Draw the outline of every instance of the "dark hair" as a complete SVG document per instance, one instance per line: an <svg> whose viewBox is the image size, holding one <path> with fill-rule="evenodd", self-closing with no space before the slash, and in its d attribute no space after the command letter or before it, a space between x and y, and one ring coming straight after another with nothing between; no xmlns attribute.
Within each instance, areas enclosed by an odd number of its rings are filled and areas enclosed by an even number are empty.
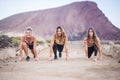
<svg viewBox="0 0 120 80"><path fill-rule="evenodd" d="M59 25L56 30L56 34L59 28L62 32L63 30Z"/></svg>
<svg viewBox="0 0 120 80"><path fill-rule="evenodd" d="M87 36L88 40L90 38L89 31L92 30L93 34L93 39L97 38L96 37L96 34L93 28L89 28L88 31Z"/></svg>
<svg viewBox="0 0 120 80"><path fill-rule="evenodd" d="M89 33L91 29L93 33L93 39L96 45L98 45L97 36L94 29L93 28L89 28L87 34L87 40L90 40L90 36Z"/></svg>

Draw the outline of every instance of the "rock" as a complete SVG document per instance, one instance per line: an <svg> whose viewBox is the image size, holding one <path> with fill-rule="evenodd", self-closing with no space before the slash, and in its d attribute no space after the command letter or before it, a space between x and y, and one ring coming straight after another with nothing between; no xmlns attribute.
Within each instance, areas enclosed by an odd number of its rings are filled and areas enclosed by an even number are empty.
<svg viewBox="0 0 120 80"><path fill-rule="evenodd" d="M15 60L15 63L17 63L17 60Z"/></svg>
<svg viewBox="0 0 120 80"><path fill-rule="evenodd" d="M102 47L102 53L106 55L111 55L113 54L110 54L110 50L111 46L109 45L103 44Z"/></svg>
<svg viewBox="0 0 120 80"><path fill-rule="evenodd" d="M0 52L0 60L2 60L10 58L14 58L16 54L16 52L15 48L7 47L9 48L1 49Z"/></svg>
<svg viewBox="0 0 120 80"><path fill-rule="evenodd" d="M102 52L103 54L111 56L116 59L120 59L120 44L114 44L114 42L109 42L109 44L102 44Z"/></svg>
<svg viewBox="0 0 120 80"><path fill-rule="evenodd" d="M1 70L3 68L1 67L0 67Z"/></svg>
<svg viewBox="0 0 120 80"><path fill-rule="evenodd" d="M11 47L12 47L12 38L11 38L6 35L0 35L0 48Z"/></svg>
<svg viewBox="0 0 120 80"><path fill-rule="evenodd" d="M41 45L38 45L37 47L37 51L40 51L48 47L49 46L45 43Z"/></svg>
<svg viewBox="0 0 120 80"><path fill-rule="evenodd" d="M120 60L117 62L120 63Z"/></svg>

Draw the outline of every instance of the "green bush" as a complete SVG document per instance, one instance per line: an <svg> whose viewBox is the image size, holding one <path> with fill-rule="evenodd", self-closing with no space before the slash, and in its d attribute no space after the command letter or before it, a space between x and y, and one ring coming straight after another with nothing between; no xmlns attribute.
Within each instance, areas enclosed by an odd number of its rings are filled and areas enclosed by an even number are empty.
<svg viewBox="0 0 120 80"><path fill-rule="evenodd" d="M20 37L12 37L12 42L15 46L19 46L20 42Z"/></svg>
<svg viewBox="0 0 120 80"><path fill-rule="evenodd" d="M20 37L12 37L12 42L15 46L19 46L20 42ZM44 44L44 41L38 40L37 39L37 44Z"/></svg>
<svg viewBox="0 0 120 80"><path fill-rule="evenodd" d="M47 43L51 43L51 40L46 40Z"/></svg>
<svg viewBox="0 0 120 80"><path fill-rule="evenodd" d="M37 44L44 44L44 41L37 40Z"/></svg>

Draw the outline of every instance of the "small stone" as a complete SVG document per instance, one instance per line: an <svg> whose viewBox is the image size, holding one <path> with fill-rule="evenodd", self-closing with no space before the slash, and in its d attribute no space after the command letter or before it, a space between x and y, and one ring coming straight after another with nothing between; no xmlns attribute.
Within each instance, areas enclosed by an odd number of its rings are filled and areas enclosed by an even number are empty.
<svg viewBox="0 0 120 80"><path fill-rule="evenodd" d="M18 56L18 54L15 55Z"/></svg>
<svg viewBox="0 0 120 80"><path fill-rule="evenodd" d="M120 60L117 62L120 63Z"/></svg>

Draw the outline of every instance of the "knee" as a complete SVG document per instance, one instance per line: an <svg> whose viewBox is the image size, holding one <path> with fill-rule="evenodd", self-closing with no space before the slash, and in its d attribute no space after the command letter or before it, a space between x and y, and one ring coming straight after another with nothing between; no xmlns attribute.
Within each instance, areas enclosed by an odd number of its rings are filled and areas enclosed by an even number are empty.
<svg viewBox="0 0 120 80"><path fill-rule="evenodd" d="M27 45L24 41L22 44L23 47L26 47Z"/></svg>

